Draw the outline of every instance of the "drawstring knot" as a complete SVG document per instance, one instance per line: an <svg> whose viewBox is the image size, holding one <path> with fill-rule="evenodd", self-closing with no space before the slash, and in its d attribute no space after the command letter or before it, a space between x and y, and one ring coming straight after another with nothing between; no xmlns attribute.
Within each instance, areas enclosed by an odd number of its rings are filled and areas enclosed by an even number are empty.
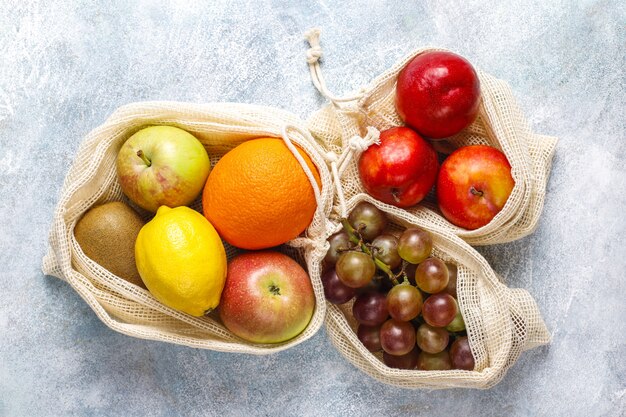
<svg viewBox="0 0 626 417"><path fill-rule="evenodd" d="M316 46L308 49L306 55L308 64L315 64L322 57L323 53L323 52L320 46Z"/></svg>
<svg viewBox="0 0 626 417"><path fill-rule="evenodd" d="M328 163L336 163L338 162L338 158L336 154L334 152L330 151L324 155L324 157Z"/></svg>
<svg viewBox="0 0 626 417"><path fill-rule="evenodd" d="M348 146L338 158L334 152L327 152L324 157L330 165L338 200L341 210L340 215L347 218L347 210L345 198L341 182L341 178L351 161L356 158L370 146L373 144L378 144L380 132L376 128L369 126L366 135L362 137L356 136L352 137L349 141Z"/></svg>

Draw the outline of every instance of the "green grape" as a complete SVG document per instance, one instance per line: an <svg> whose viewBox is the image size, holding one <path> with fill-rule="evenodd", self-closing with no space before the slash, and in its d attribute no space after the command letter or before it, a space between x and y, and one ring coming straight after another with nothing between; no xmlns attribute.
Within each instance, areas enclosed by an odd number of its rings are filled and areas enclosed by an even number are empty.
<svg viewBox="0 0 626 417"><path fill-rule="evenodd" d="M324 259L329 265L335 265L341 253L349 249L350 247L350 242L348 234L344 230L334 234L329 237L328 240L330 247Z"/></svg>
<svg viewBox="0 0 626 417"><path fill-rule="evenodd" d="M411 228L404 231L399 240L398 245L398 252L401 258L412 264L419 264L431 255L432 249L432 236L426 231L416 228Z"/></svg>
<svg viewBox="0 0 626 417"><path fill-rule="evenodd" d="M457 308L457 313L455 317L450 324L447 325L446 328L449 332L459 332L464 331L466 327L465 324L464 320L460 311L460 308Z"/></svg>
<svg viewBox="0 0 626 417"><path fill-rule="evenodd" d="M371 203L365 202L361 202L349 213L348 221L352 227L360 233L362 238L367 241L371 241L381 234L386 226L387 222L387 219L384 213Z"/></svg>
<svg viewBox="0 0 626 417"><path fill-rule="evenodd" d="M442 260L432 257L425 260L419 264L416 270L415 280L417 285L422 291L433 294L444 290L448 284L449 280L448 269Z"/></svg>
<svg viewBox="0 0 626 417"><path fill-rule="evenodd" d="M433 354L441 352L447 347L449 340L449 335L446 329L433 327L425 323L418 327L416 337L417 345L422 351Z"/></svg>
<svg viewBox="0 0 626 417"><path fill-rule="evenodd" d="M336 266L336 273L340 280L347 286L353 288L358 288L363 287L370 283L375 274L376 268L375 264L371 257L363 252L353 251L349 251L347 252L343 252L339 257Z"/></svg>
<svg viewBox="0 0 626 417"><path fill-rule="evenodd" d="M399 255L397 250L398 244L398 238L390 234L383 234L376 237L372 242L372 248L376 257L389 266L391 270L394 269L401 265L402 260Z"/></svg>

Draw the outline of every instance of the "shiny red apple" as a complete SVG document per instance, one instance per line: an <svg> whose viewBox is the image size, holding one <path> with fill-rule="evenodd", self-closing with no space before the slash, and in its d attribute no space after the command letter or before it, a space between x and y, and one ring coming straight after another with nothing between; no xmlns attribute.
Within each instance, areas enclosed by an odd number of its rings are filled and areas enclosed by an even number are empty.
<svg viewBox="0 0 626 417"><path fill-rule="evenodd" d="M436 190L439 207L445 218L457 226L472 230L483 226L490 222L503 207L512 192L515 182L511 174L511 167L505 155L497 149L486 145L473 145L459 148L454 152L443 162L438 176Z"/></svg>
<svg viewBox="0 0 626 417"><path fill-rule="evenodd" d="M395 104L397 111L404 122L424 136L435 139L449 137L459 132L474 121L478 112L480 100L480 83L476 72L470 63L462 57L451 52L439 51L420 53L408 63L399 74L397 80Z"/></svg>
<svg viewBox="0 0 626 417"><path fill-rule="evenodd" d="M288 256L274 251L244 253L235 257L228 264L226 281L219 304L220 317L225 326L234 334L246 340L257 343L278 343L291 339L299 334L306 328L312 317L315 306L314 292L308 274L299 264Z"/></svg>
<svg viewBox="0 0 626 417"><path fill-rule="evenodd" d="M431 144L410 128L404 127L396 127L380 132L380 143L370 146L361 156L358 163L358 168L361 181L368 194L383 202L400 207L409 207L415 205L425 197L434 185L436 179L439 166L436 152Z"/></svg>

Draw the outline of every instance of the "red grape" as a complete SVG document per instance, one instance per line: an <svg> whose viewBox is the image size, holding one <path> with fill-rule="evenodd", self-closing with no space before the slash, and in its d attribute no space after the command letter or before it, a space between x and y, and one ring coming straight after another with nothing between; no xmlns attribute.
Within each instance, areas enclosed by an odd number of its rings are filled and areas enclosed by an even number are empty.
<svg viewBox="0 0 626 417"><path fill-rule="evenodd" d="M381 344L384 351L392 355L398 356L407 354L415 347L416 341L416 333L412 324L408 322L403 322L392 319L389 319L381 326L380 335Z"/></svg>
<svg viewBox="0 0 626 417"><path fill-rule="evenodd" d="M371 257L365 253L356 251L350 251L344 252L339 256L336 266L336 271L339 278L344 284L352 288L358 288L367 285L372 279L376 270L375 264Z"/></svg>
<svg viewBox="0 0 626 417"><path fill-rule="evenodd" d="M418 357L418 361L417 368L421 370L450 370L452 367L449 353L446 349L444 351L434 354L424 352L420 352Z"/></svg>
<svg viewBox="0 0 626 417"><path fill-rule="evenodd" d="M367 326L362 324L358 326L357 333L357 337L370 352L378 352L382 350L380 339L380 326Z"/></svg>
<svg viewBox="0 0 626 417"><path fill-rule="evenodd" d="M336 273L335 269L328 269L322 276L322 282L326 299L333 304L342 304L350 300L355 296L356 290L345 285L339 278Z"/></svg>
<svg viewBox="0 0 626 417"><path fill-rule="evenodd" d="M385 214L372 204L368 202L361 202L349 213L348 221L353 228L360 232L361 236L364 240L371 241L383 232L384 228L386 227L387 221Z"/></svg>
<svg viewBox="0 0 626 417"><path fill-rule="evenodd" d="M418 287L425 292L433 294L433 293L437 293L445 289L448 283L448 270L444 262L439 259L431 257L419 264L416 271L415 280Z"/></svg>
<svg viewBox="0 0 626 417"><path fill-rule="evenodd" d="M469 370L473 370L475 365L475 361L470 348L468 338L466 337L458 337L452 344L450 351L450 356L452 367L456 369Z"/></svg>
<svg viewBox="0 0 626 417"><path fill-rule="evenodd" d="M389 315L385 295L377 292L367 292L357 296L352 309L354 318L361 324L369 326L376 326L385 322Z"/></svg>
<svg viewBox="0 0 626 417"><path fill-rule="evenodd" d="M399 369L415 369L418 360L419 350L415 346L410 352L404 355L392 355L387 353L383 351L383 362L389 367Z"/></svg>
<svg viewBox="0 0 626 417"><path fill-rule="evenodd" d="M458 298L457 293L457 282L458 270L457 265L450 263L445 263L448 269L449 275L448 285L446 287L444 291L454 297L455 299Z"/></svg>
<svg viewBox="0 0 626 417"><path fill-rule="evenodd" d="M450 324L456 316L457 310L457 305L455 299L447 293L439 293L429 296L425 301L423 307L423 312L422 312L424 320L430 325L434 327L444 327Z"/></svg>
<svg viewBox="0 0 626 417"><path fill-rule="evenodd" d="M418 264L430 256L432 249L432 238L429 232L416 228L409 228L404 231L399 240L398 245L398 252L402 259L403 259L410 263Z"/></svg>
<svg viewBox="0 0 626 417"><path fill-rule="evenodd" d="M387 293L387 306L391 317L399 321L409 321L418 316L422 308L422 295L418 289L408 284L400 284L395 286Z"/></svg>
<svg viewBox="0 0 626 417"><path fill-rule="evenodd" d="M325 256L324 260L330 265L335 265L339 257L342 252L348 250L350 247L350 243L348 234L344 230L334 234L329 237L328 240L330 247L328 251Z"/></svg>
<svg viewBox="0 0 626 417"><path fill-rule="evenodd" d="M390 234L383 234L376 237L372 242L372 247L375 251L373 254L392 269L394 269L401 265L402 260L399 255L397 250L398 244L398 238Z"/></svg>
<svg viewBox="0 0 626 417"><path fill-rule="evenodd" d="M417 344L422 351L433 354L441 352L447 347L449 340L449 334L445 329L433 327L427 324L421 324L417 330L416 339Z"/></svg>

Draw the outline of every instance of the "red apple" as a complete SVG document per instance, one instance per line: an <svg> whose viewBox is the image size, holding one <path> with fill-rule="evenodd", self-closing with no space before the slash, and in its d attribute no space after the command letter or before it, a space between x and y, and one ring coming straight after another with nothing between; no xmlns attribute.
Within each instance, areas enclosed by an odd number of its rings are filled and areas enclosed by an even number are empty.
<svg viewBox="0 0 626 417"><path fill-rule="evenodd" d="M437 181L437 198L441 212L452 223L460 227L472 230L483 226L490 222L503 207L516 184L511 174L511 167L505 155L497 149L489 146L481 145L460 147L443 162Z"/></svg>
<svg viewBox="0 0 626 417"><path fill-rule="evenodd" d="M435 182L439 165L436 152L432 146L413 130L406 127L396 127L380 132L380 144L372 145L362 154L358 163L359 175L365 189L370 195L383 202L400 207L409 207L415 205L427 195Z"/></svg>
<svg viewBox="0 0 626 417"><path fill-rule="evenodd" d="M480 84L476 72L470 63L462 57L450 52L434 51L419 54L408 63L398 75L396 90L396 108L403 121L424 136L431 138L443 138L454 135L466 127L475 120L478 112L480 99Z"/></svg>
<svg viewBox="0 0 626 417"><path fill-rule="evenodd" d="M306 328L312 317L315 306L315 295L308 274L296 261L281 253L270 251L244 253L232 259L228 265L226 281L222 294L219 309L220 318L225 326L234 334L246 340L257 343L278 343L291 339L299 334Z"/></svg>

